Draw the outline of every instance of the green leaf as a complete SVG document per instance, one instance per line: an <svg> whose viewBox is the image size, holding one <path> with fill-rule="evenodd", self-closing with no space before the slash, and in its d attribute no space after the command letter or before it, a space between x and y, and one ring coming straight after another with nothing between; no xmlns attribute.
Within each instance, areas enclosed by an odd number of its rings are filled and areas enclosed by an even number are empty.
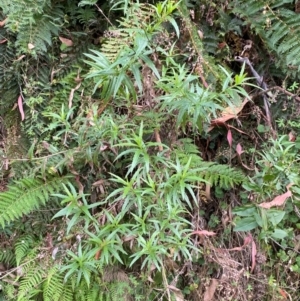
<svg viewBox="0 0 300 301"><path fill-rule="evenodd" d="M282 221L282 220L285 215L285 211L278 210L274 209L269 209L266 214L268 219L272 224L274 226L275 226Z"/></svg>
<svg viewBox="0 0 300 301"><path fill-rule="evenodd" d="M179 39L180 36L180 32L177 22L176 23L175 19L171 18L168 18L168 21L171 23L175 30L176 34Z"/></svg>
<svg viewBox="0 0 300 301"><path fill-rule="evenodd" d="M237 216L242 216L246 217L246 216L250 217L248 216L253 216L257 211L256 207L254 206L245 206L241 207L238 207L233 209L232 212L234 214L239 215Z"/></svg>
<svg viewBox="0 0 300 301"><path fill-rule="evenodd" d="M272 232L271 237L275 238L276 239L284 239L287 235L288 237L288 233L285 231L281 229L275 229L273 233Z"/></svg>
<svg viewBox="0 0 300 301"><path fill-rule="evenodd" d="M79 7L87 5L95 5L97 2L97 0L81 0L78 5Z"/></svg>
<svg viewBox="0 0 300 301"><path fill-rule="evenodd" d="M143 89L142 84L140 69L140 68L139 64L135 64L131 66L131 70L133 74L137 85L139 89L139 92L142 92Z"/></svg>
<svg viewBox="0 0 300 301"><path fill-rule="evenodd" d="M144 55L140 55L140 57L147 65L153 72L156 75L157 79L160 79L160 75L158 70L152 61L148 56Z"/></svg>
<svg viewBox="0 0 300 301"><path fill-rule="evenodd" d="M264 223L263 223L264 221L262 216L256 212L254 214L255 219L257 223L260 227L264 228Z"/></svg>
<svg viewBox="0 0 300 301"><path fill-rule="evenodd" d="M258 124L257 130L259 133L263 133L267 132L268 128L265 126L260 124L259 126Z"/></svg>
<svg viewBox="0 0 300 301"><path fill-rule="evenodd" d="M233 230L236 232L239 231L249 231L254 229L258 227L258 225L256 221L254 216L250 217L243 218L237 221L235 226Z"/></svg>

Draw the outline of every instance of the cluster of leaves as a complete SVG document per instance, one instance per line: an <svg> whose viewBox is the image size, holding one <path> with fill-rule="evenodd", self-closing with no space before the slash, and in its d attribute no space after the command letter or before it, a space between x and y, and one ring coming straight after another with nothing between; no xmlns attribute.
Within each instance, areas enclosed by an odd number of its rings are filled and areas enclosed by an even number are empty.
<svg viewBox="0 0 300 301"><path fill-rule="evenodd" d="M237 129L234 124L239 113L253 101L249 87L256 89L243 66L230 65L228 61L234 54L229 47L222 47L222 41L234 32L235 36L247 35L256 41L261 37L258 47L269 49L270 60L274 52L281 57L276 63L295 79L295 72L288 72L290 66L298 63L292 58L299 47L294 38L282 34L300 23L294 13L287 19L290 1L274 1L267 5L261 1L241 1L241 6L235 5L235 1L222 1L220 11L213 1L201 1L203 12L199 13L193 1L156 1L152 4L129 1L109 1L102 5L94 1L4 1L0 5L2 20L0 24L0 54L6 53L0 60L7 72L0 72L1 113L3 117L3 190L0 194L0 247L0 264L4 272L1 299L6 300L129 300L172 300L195 299L198 284L192 276L207 258L207 246L215 251L213 243L206 238L224 230L222 246L230 248L229 232L253 232L258 236L247 236L242 247L227 249L231 251L243 251L252 242L251 272L255 272L254 240L259 240L263 253L272 242L284 250L272 257L290 261L292 271L300 274L300 264L293 245L299 226L299 216L295 213L299 205L300 186L298 173L299 143L294 136L278 132L256 151L237 144L235 153L233 145L237 139L245 143L245 128ZM217 164L216 150L223 141L230 146L230 164ZM232 211L235 219L222 219L224 229L220 230L219 211ZM205 289L204 300L212 300L216 287ZM225 200L234 193L233 187L240 187L235 204ZM204 210L216 203L215 198L221 202L209 216ZM222 28L217 35L208 36L212 26ZM261 33L269 17L271 21L266 34ZM263 133L271 135L275 133L266 126ZM289 39L293 42L289 52L287 43ZM252 153L252 168L247 166ZM194 15L195 26L188 14ZM240 54L251 48L243 47ZM254 20L249 28L248 19Z"/></svg>

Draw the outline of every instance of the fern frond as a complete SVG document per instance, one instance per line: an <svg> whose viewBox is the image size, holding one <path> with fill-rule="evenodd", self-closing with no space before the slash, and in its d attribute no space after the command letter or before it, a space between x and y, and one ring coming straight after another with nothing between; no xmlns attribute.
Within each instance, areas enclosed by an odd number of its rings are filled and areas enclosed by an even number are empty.
<svg viewBox="0 0 300 301"><path fill-rule="evenodd" d="M77 10L76 14L79 22L82 24L88 24L92 22L96 19L96 15L94 10L90 8L86 7L85 8L81 8Z"/></svg>
<svg viewBox="0 0 300 301"><path fill-rule="evenodd" d="M15 250L16 262L19 267L21 261L27 254L29 249L32 248L32 245L34 241L33 237L30 235L24 235L19 238L15 244Z"/></svg>
<svg viewBox="0 0 300 301"><path fill-rule="evenodd" d="M243 183L246 179L245 175L240 171L236 169L232 168L227 165L217 164L213 162L208 162L204 161L199 155L199 151L196 146L191 139L187 138L183 139L180 139L178 148L176 149L174 153L178 158L183 166L187 164L190 159L190 168L200 168L204 170L200 172L200 175L204 180L209 182L213 186L219 186L222 188L227 188L232 187L235 185Z"/></svg>
<svg viewBox="0 0 300 301"><path fill-rule="evenodd" d="M221 188L229 188L242 183L246 181L247 178L245 176L242 172L236 169L229 167L227 166L229 165L216 164L209 162L203 162L203 165L207 167L203 172L200 172L200 175L213 186L218 186Z"/></svg>
<svg viewBox="0 0 300 301"><path fill-rule="evenodd" d="M15 255L12 249L8 248L1 247L0 252L0 262L1 262L10 266L14 266L16 263Z"/></svg>
<svg viewBox="0 0 300 301"><path fill-rule="evenodd" d="M285 71L292 75L297 76L296 72L299 71L300 59L299 55L300 51L300 15L293 11L284 7L287 3L291 3L292 1L279 0L273 1L266 5L266 1L248 0L238 1L238 5L234 5L233 12L237 14L244 19L246 23L250 25L253 30L263 39L266 45L273 54L276 54L277 59L275 60L277 67L284 67Z"/></svg>
<svg viewBox="0 0 300 301"><path fill-rule="evenodd" d="M101 51L111 62L115 60L120 53L126 48L127 48L134 42L136 34L140 32L144 35L145 34L145 24L155 15L152 6L146 4L139 3L141 4L135 5L133 4L126 13L126 17L119 20L119 24L118 29L111 29L105 33L106 39L101 46Z"/></svg>
<svg viewBox="0 0 300 301"><path fill-rule="evenodd" d="M123 298L123 300L128 300L129 298L128 292L130 292L130 287L128 282L122 281L117 281L119 282L115 282L111 283L109 287L111 299L113 301L118 301Z"/></svg>
<svg viewBox="0 0 300 301"><path fill-rule="evenodd" d="M97 283L93 283L95 284L89 289L86 297L86 301L98 301L99 299L99 297L101 293L100 287ZM101 301L101 298L100 299Z"/></svg>
<svg viewBox="0 0 300 301"><path fill-rule="evenodd" d="M19 84L21 76L18 73L16 64L12 65L13 61L15 58L15 49L14 45L9 45L6 43L2 43L0 46L0 93L1 97L0 102L0 112L3 117L5 112L8 107L10 107L15 102L20 91ZM4 37L13 40L13 36L9 34L5 27L0 27L0 38Z"/></svg>
<svg viewBox="0 0 300 301"><path fill-rule="evenodd" d="M72 293L69 286L64 283L64 279L63 274L59 273L59 269L56 265L50 269L50 270L43 284L43 300L46 301L51 301L72 300Z"/></svg>
<svg viewBox="0 0 300 301"><path fill-rule="evenodd" d="M1 287L3 294L3 295L0 294L0 300L3 301L15 300L17 294L17 290L15 286L12 284L5 284L3 281L3 285L1 282ZM1 298L2 297L2 300Z"/></svg>
<svg viewBox="0 0 300 301"><path fill-rule="evenodd" d="M65 283L64 290L63 294L61 298L62 299L57 300L60 301L74 301L74 297L73 295L71 286L67 283L66 285Z"/></svg>
<svg viewBox="0 0 300 301"><path fill-rule="evenodd" d="M182 154L183 157L186 157L186 155L190 155L194 154L199 155L199 150L197 146L193 142L193 140L189 138L183 138L178 140L179 150L178 155Z"/></svg>
<svg viewBox="0 0 300 301"><path fill-rule="evenodd" d="M14 183L14 185L10 185L7 191L0 193L0 224L4 227L6 223L9 223L15 220L37 208L41 205L45 204L50 198L51 194L56 193L60 190L61 184L69 182L70 176L65 176L63 177L54 177L46 180L39 178L25 178L21 180Z"/></svg>
<svg viewBox="0 0 300 301"><path fill-rule="evenodd" d="M63 23L64 14L59 5L51 5L51 1L47 0L28 0L24 1L6 0L2 0L0 6L6 15L9 15L7 26L11 31L16 33L17 40L16 41L16 45L19 53L28 52L28 45L30 42L32 50L33 48L35 53L39 53L46 52L49 45L52 45L52 36L57 35L60 28L60 23Z"/></svg>
<svg viewBox="0 0 300 301"><path fill-rule="evenodd" d="M19 301L28 300L27 296L30 292L30 295L34 294L35 291L36 293L38 288L39 290L45 276L45 271L43 271L43 269L37 267L37 265L34 269L34 267L30 268L29 272L21 279L20 284L17 301Z"/></svg>

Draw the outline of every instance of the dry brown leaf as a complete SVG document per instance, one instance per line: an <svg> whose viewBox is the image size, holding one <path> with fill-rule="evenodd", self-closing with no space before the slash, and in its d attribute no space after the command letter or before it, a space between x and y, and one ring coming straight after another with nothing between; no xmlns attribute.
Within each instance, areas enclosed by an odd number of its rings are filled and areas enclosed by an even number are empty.
<svg viewBox="0 0 300 301"><path fill-rule="evenodd" d="M230 118L235 118L239 112L241 112L243 108L245 105L249 100L247 97L239 106L229 106L224 109L221 114L223 116L233 116Z"/></svg>
<svg viewBox="0 0 300 301"><path fill-rule="evenodd" d="M28 43L28 49L31 50L35 48L35 47L32 43Z"/></svg>
<svg viewBox="0 0 300 301"><path fill-rule="evenodd" d="M68 47L74 46L73 45L73 41L69 39L64 38L60 36L59 35L59 39L62 43L63 44L67 46Z"/></svg>
<svg viewBox="0 0 300 301"><path fill-rule="evenodd" d="M184 297L181 291L177 292L173 292L174 296L175 296L175 300L178 301L184 301Z"/></svg>
<svg viewBox="0 0 300 301"><path fill-rule="evenodd" d="M81 81L73 90L72 88L69 96L69 106L68 106L70 110L72 107L72 101L74 96L74 92L80 88L81 84Z"/></svg>
<svg viewBox="0 0 300 301"><path fill-rule="evenodd" d="M160 134L158 129L155 129L154 132L155 135L155 139L158 145L158 148L159 152L163 152L163 148L161 139Z"/></svg>
<svg viewBox="0 0 300 301"><path fill-rule="evenodd" d="M244 238L244 242L242 246L229 249L225 249L228 251L242 251L244 247L245 247L250 243L253 241L252 235L250 233L248 236Z"/></svg>
<svg viewBox="0 0 300 301"><path fill-rule="evenodd" d="M296 138L295 134L291 131L288 135L289 139L289 141L293 142L297 139Z"/></svg>
<svg viewBox="0 0 300 301"><path fill-rule="evenodd" d="M18 106L21 116L21 117L22 122L25 118L25 116L23 108L23 100L21 95L19 95L18 100Z"/></svg>
<svg viewBox="0 0 300 301"><path fill-rule="evenodd" d="M205 192L205 196L208 201L211 200L211 185L207 183L206 182Z"/></svg>
<svg viewBox="0 0 300 301"><path fill-rule="evenodd" d="M100 116L105 109L107 107L108 103L103 103L103 105L102 103L97 111L98 116Z"/></svg>
<svg viewBox="0 0 300 301"><path fill-rule="evenodd" d="M0 27L3 27L5 24L7 20L7 18L1 21L0 22Z"/></svg>
<svg viewBox="0 0 300 301"><path fill-rule="evenodd" d="M0 44L3 44L7 42L7 39L2 39L1 41L0 39Z"/></svg>
<svg viewBox="0 0 300 301"><path fill-rule="evenodd" d="M292 196L292 192L289 190L285 193L275 197L271 202L265 202L258 205L262 208L269 209L276 206L281 206L285 203L286 199Z"/></svg>
<svg viewBox="0 0 300 301"><path fill-rule="evenodd" d="M168 289L172 290L174 292L181 292L179 291L181 290L176 287L172 285L168 285Z"/></svg>
<svg viewBox="0 0 300 301"><path fill-rule="evenodd" d="M193 231L192 234L196 234L200 236L213 236L217 234L215 233L210 231L204 230L201 230L197 231Z"/></svg>
<svg viewBox="0 0 300 301"><path fill-rule="evenodd" d="M232 142L233 140L231 130L229 129L227 133L227 140L229 144L230 147L232 147Z"/></svg>
<svg viewBox="0 0 300 301"><path fill-rule="evenodd" d="M280 294L283 298L283 299L287 300L288 299L288 295L287 295L286 291L282 290L284 289L278 288L279 295Z"/></svg>
<svg viewBox="0 0 300 301"><path fill-rule="evenodd" d="M256 265L256 260L257 248L254 240L252 240L252 244L251 257L252 262L251 269L251 273L253 273Z"/></svg>
<svg viewBox="0 0 300 301"><path fill-rule="evenodd" d="M226 123L226 121L230 120L231 119L236 117L232 115L226 115L228 116L223 116L215 119L211 121L211 126L214 126Z"/></svg>
<svg viewBox="0 0 300 301"><path fill-rule="evenodd" d="M250 100L246 98L240 106L232 107L227 107L222 111L221 116L211 121L211 126L213 127L217 125L221 125L225 123L229 120L237 117L238 113L241 112L246 103Z"/></svg>
<svg viewBox="0 0 300 301"><path fill-rule="evenodd" d="M4 161L5 170L8 170L9 164L9 162L7 158L5 158Z"/></svg>
<svg viewBox="0 0 300 301"><path fill-rule="evenodd" d="M214 297L214 295L218 285L218 280L216 279L212 279L209 286L206 289L204 295L203 301L212 301Z"/></svg>
<svg viewBox="0 0 300 301"><path fill-rule="evenodd" d="M24 55L22 55L15 60L15 61L19 61L23 59L23 58L27 56Z"/></svg>
<svg viewBox="0 0 300 301"><path fill-rule="evenodd" d="M203 32L200 30L197 31L200 38L202 40L204 36Z"/></svg>
<svg viewBox="0 0 300 301"><path fill-rule="evenodd" d="M243 153L242 147L240 143L238 143L236 147L236 151L239 156Z"/></svg>
<svg viewBox="0 0 300 301"><path fill-rule="evenodd" d="M168 285L167 288L172 291L173 295L174 293L175 299L177 301L184 301L184 297L181 291L181 290L176 287L172 285Z"/></svg>
<svg viewBox="0 0 300 301"><path fill-rule="evenodd" d="M93 183L92 186L96 187L94 186L100 186L104 184L104 180L100 179L102 180L99 180Z"/></svg>

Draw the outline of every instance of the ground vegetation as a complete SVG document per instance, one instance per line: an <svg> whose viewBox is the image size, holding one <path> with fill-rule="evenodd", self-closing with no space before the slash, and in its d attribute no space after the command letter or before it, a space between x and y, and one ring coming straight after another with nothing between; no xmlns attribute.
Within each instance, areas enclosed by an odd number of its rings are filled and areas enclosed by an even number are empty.
<svg viewBox="0 0 300 301"><path fill-rule="evenodd" d="M0 132L1 136L0 205L0 300L34 301L195 300L300 300L300 139L299 135L300 89L299 85L300 47L300 2L290 0L217 0L114 1L78 0L2 0L0 4Z"/></svg>

